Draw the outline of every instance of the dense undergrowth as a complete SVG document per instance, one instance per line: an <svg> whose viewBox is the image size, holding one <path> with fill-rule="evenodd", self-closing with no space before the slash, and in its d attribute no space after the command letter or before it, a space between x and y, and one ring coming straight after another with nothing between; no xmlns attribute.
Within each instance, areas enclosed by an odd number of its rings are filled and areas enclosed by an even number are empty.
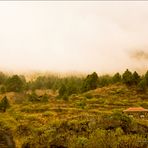
<svg viewBox="0 0 148 148"><path fill-rule="evenodd" d="M5 147L30 148L63 148L61 147L68 148L146 148L148 145L148 122L147 118L140 119L138 118L132 118L123 113L123 110L132 107L141 107L148 108L148 72L144 75L140 76L137 72L132 73L127 69L121 76L118 72L113 76L105 75L99 76L94 72L86 77L82 76L73 76L63 77L50 75L48 76L38 76L37 78L26 81L26 77L16 75L10 76L0 73L0 148L7 144L9 144Z"/></svg>
<svg viewBox="0 0 148 148"><path fill-rule="evenodd" d="M58 148L56 147L81 148L146 148L148 143L147 144L148 136L148 119L141 119L131 118L121 112L125 109L132 106L142 106L148 109L148 103L147 98L148 92L142 93L137 92L135 87L130 88L125 85L117 84L115 85L111 85L93 90L80 94L74 94L70 96L66 99L56 98L57 94L49 90L37 90L33 92L33 96L38 98L38 100L32 100L32 95L30 101L30 92L22 93L8 93L2 94L2 96L6 95L9 99L10 105L6 112L0 112L0 129L2 130L9 131L13 137L16 147L21 148L42 148L51 147ZM43 99L44 97L49 99Z"/></svg>

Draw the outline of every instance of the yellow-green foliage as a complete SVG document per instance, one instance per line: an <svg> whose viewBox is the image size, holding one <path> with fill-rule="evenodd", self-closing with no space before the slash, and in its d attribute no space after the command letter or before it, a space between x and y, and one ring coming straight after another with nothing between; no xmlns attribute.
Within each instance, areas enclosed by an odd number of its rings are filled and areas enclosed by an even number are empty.
<svg viewBox="0 0 148 148"><path fill-rule="evenodd" d="M147 134L148 124L147 120L141 119L143 120L129 118L129 117L122 114L122 110L132 106L140 106L147 107L147 100L145 99L147 94L140 94L136 92L134 88L129 88L123 85L111 85L107 87L103 87L86 93L69 96L69 100L62 100L60 97L57 101L56 97L48 100L48 102L41 102L19 101L19 103L14 101L10 101L10 108L4 113L0 113L0 128L4 129L8 129L12 132L16 147L21 148L27 146L31 148L37 147L38 148L54 146L62 147L63 146L70 148L85 148L83 147L92 148L108 148L106 147L117 148L127 147L134 148L145 148L145 144L147 140ZM25 100L25 95L23 95L23 100Z"/></svg>

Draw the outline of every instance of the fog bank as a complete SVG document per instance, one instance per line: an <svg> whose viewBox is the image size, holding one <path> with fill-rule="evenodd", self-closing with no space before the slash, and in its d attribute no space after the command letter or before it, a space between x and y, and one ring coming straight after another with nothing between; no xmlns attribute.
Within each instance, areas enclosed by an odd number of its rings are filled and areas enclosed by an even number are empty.
<svg viewBox="0 0 148 148"><path fill-rule="evenodd" d="M103 2L99 1L93 2L77 2L79 1L71 2L53 2L47 1L43 2L39 1L26 2L20 1L12 2L0 2L0 21L1 19L0 28L0 69L11 71L40 71L63 72L85 73L95 71L99 73L112 73L117 71L122 72L127 68L141 72L148 70L148 45L147 41L148 37L148 1L139 2L135 1L127 2L129 1L121 2L116 1L108 2Z"/></svg>

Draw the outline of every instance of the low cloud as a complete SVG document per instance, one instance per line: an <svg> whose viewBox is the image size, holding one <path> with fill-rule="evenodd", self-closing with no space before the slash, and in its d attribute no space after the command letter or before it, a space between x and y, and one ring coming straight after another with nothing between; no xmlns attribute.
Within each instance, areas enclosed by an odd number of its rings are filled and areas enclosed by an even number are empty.
<svg viewBox="0 0 148 148"><path fill-rule="evenodd" d="M130 57L137 60L148 60L148 52L143 50L134 50L136 51L132 51L130 54Z"/></svg>

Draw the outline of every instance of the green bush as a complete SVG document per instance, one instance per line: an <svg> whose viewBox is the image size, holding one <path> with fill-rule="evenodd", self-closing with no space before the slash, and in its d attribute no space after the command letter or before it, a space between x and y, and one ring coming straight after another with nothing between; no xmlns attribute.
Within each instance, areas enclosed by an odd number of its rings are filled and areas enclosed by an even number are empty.
<svg viewBox="0 0 148 148"><path fill-rule="evenodd" d="M23 90L24 83L23 82L19 76L17 75L13 75L13 76L8 78L5 84L6 88L6 89L9 93L11 91L15 92L19 92Z"/></svg>
<svg viewBox="0 0 148 148"><path fill-rule="evenodd" d="M4 112L6 112L6 109L10 107L9 101L8 100L6 96L1 100L0 105L0 110Z"/></svg>
<svg viewBox="0 0 148 148"><path fill-rule="evenodd" d="M142 136L138 135L133 135L129 134L131 135L124 135L120 137L119 137L118 141L119 141L118 147L121 148L146 148L147 146L147 139Z"/></svg>
<svg viewBox="0 0 148 148"><path fill-rule="evenodd" d="M93 146L93 148L117 148L118 140L117 142L116 134L115 132L108 130L96 129L98 130L96 130L91 134L88 145L87 147L90 148Z"/></svg>
<svg viewBox="0 0 148 148"><path fill-rule="evenodd" d="M78 101L76 102L76 106L82 109L84 109L86 105L85 101L81 100L83 101Z"/></svg>
<svg viewBox="0 0 148 148"><path fill-rule="evenodd" d="M88 144L88 139L86 137L82 137L78 136L80 137L75 138L73 142L72 144L71 142L71 147L78 148L86 148Z"/></svg>
<svg viewBox="0 0 148 148"><path fill-rule="evenodd" d="M40 100L36 93L35 92L34 90L31 94L28 94L28 101L33 102L39 102Z"/></svg>

